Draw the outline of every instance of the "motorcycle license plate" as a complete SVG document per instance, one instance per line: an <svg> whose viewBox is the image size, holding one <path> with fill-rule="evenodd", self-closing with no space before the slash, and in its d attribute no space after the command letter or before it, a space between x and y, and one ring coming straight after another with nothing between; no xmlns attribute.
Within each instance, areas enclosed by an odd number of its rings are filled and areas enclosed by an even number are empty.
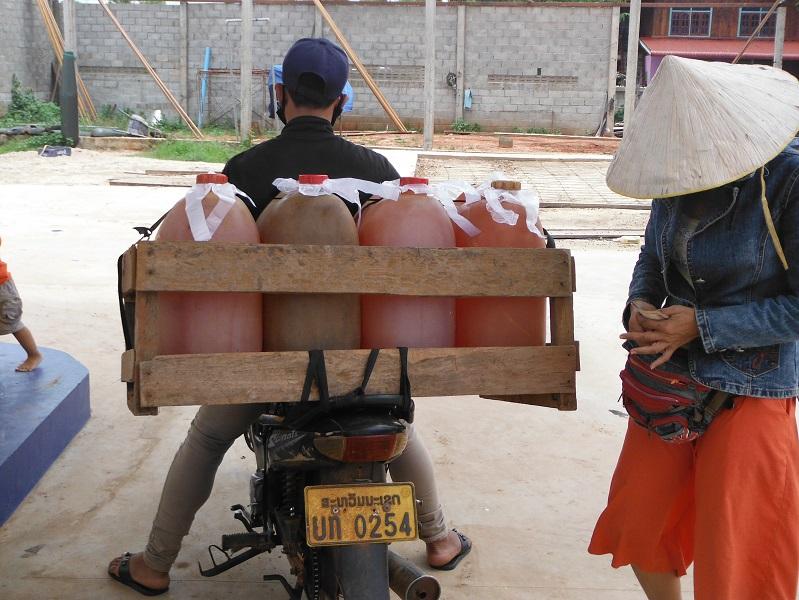
<svg viewBox="0 0 799 600"><path fill-rule="evenodd" d="M414 540L418 538L415 494L412 483L366 484L310 486L305 488L306 542L311 547L374 543L385 543Z"/></svg>

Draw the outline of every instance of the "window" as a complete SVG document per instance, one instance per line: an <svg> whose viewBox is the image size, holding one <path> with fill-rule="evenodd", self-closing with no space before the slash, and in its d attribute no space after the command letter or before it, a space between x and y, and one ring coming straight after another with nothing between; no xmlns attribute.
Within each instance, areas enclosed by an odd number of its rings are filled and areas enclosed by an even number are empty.
<svg viewBox="0 0 799 600"><path fill-rule="evenodd" d="M672 8L670 11L670 21L669 36L682 37L709 37L711 28L712 14L712 9L708 8Z"/></svg>
<svg viewBox="0 0 799 600"><path fill-rule="evenodd" d="M761 21L769 11L765 8L739 8L739 16L738 37L749 37L755 30ZM762 38L771 38L775 37L776 25L776 19L774 13L762 28L757 37Z"/></svg>

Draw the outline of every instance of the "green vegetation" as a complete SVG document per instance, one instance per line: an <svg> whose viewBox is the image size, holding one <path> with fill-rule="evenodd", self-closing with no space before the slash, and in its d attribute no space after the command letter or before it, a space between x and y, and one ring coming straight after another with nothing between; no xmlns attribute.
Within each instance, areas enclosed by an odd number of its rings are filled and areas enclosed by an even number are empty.
<svg viewBox="0 0 799 600"><path fill-rule="evenodd" d="M0 119L0 127L5 127L28 124L53 125L60 124L60 108L55 104L38 100L31 89L23 90L17 77L12 75L11 102L7 114Z"/></svg>
<svg viewBox="0 0 799 600"><path fill-rule="evenodd" d="M472 132L478 132L482 130L481 126L477 123L470 123L464 120L460 119L452 123L451 127L452 131L459 133Z"/></svg>
<svg viewBox="0 0 799 600"><path fill-rule="evenodd" d="M64 141L59 132L51 132L42 135L34 136L23 135L11 137L9 141L0 145L0 155L13 152L37 150L46 145L64 145Z"/></svg>
<svg viewBox="0 0 799 600"><path fill-rule="evenodd" d="M561 130L556 129L552 129L537 127L531 127L526 130L526 133L531 134L559 135L562 134Z"/></svg>
<svg viewBox="0 0 799 600"><path fill-rule="evenodd" d="M233 144L220 142L206 141L174 140L167 140L156 145L147 155L155 158L169 160L195 161L224 163L235 155L249 148L251 144Z"/></svg>

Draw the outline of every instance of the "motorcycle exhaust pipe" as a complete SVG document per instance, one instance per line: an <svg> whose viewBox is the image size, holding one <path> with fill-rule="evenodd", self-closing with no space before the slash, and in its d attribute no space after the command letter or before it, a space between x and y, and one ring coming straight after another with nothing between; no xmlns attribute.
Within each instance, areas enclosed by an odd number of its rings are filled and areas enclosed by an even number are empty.
<svg viewBox="0 0 799 600"><path fill-rule="evenodd" d="M441 593L441 587L436 578L425 573L415 565L389 549L388 553L389 573L389 584L391 589L402 600L439 600Z"/></svg>

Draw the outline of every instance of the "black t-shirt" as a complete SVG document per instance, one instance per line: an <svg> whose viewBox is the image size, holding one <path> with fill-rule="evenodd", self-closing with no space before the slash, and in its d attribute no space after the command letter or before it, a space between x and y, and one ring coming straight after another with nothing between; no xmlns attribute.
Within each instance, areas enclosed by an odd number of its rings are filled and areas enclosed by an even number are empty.
<svg viewBox="0 0 799 600"><path fill-rule="evenodd" d="M255 219L279 192L271 183L278 178L296 178L301 174L324 174L332 178L352 177L379 183L385 181L397 179L399 174L385 157L373 151L350 142L335 134L330 122L322 118L305 116L292 119L276 138L264 142L230 159L223 170L231 183L250 196L256 207L249 206ZM353 213L358 209L348 204Z"/></svg>

